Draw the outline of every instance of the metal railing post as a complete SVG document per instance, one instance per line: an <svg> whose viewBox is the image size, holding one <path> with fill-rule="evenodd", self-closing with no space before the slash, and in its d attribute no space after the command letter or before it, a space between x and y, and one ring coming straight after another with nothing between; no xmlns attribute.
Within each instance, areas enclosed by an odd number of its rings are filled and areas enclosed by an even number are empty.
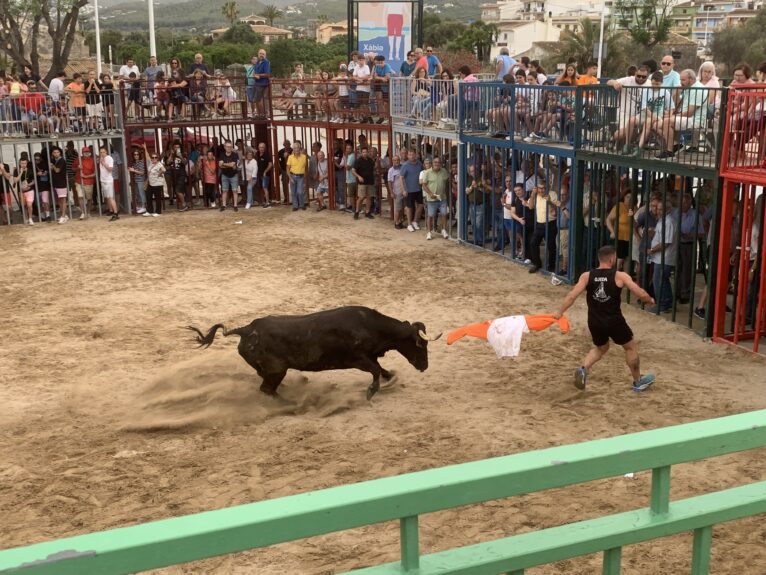
<svg viewBox="0 0 766 575"><path fill-rule="evenodd" d="M602 575L619 575L621 571L621 547L604 550L603 557Z"/></svg>
<svg viewBox="0 0 766 575"><path fill-rule="evenodd" d="M710 571L710 556L712 541L712 526L707 526L694 530L692 556L692 575L708 575Z"/></svg>
<svg viewBox="0 0 766 575"><path fill-rule="evenodd" d="M400 540L401 562L402 567L405 572L418 569L420 564L419 543L418 515L405 517L400 519Z"/></svg>
<svg viewBox="0 0 766 575"><path fill-rule="evenodd" d="M650 509L655 514L664 514L668 512L670 500L670 488L671 466L663 466L652 469L651 500Z"/></svg>

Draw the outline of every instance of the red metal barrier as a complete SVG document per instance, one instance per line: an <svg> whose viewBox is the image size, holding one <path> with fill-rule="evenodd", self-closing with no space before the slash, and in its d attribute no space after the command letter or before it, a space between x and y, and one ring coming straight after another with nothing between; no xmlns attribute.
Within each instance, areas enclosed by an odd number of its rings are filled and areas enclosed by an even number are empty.
<svg viewBox="0 0 766 575"><path fill-rule="evenodd" d="M718 268L718 275L713 332L715 341L737 344L752 340L752 351L756 353L766 353L759 348L760 338L766 336L766 268L763 264L766 250L766 235L763 231L764 219L764 196L758 185L753 183L741 183L727 179L724 188Z"/></svg>
<svg viewBox="0 0 766 575"><path fill-rule="evenodd" d="M749 181L766 185L766 84L732 84L729 94L724 134L723 151L721 159L721 175L739 181Z"/></svg>

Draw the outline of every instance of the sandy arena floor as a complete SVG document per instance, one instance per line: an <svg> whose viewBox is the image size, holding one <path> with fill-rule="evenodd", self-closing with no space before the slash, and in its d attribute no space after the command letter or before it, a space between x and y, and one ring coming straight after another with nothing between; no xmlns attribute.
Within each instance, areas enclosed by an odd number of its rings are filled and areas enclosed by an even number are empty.
<svg viewBox="0 0 766 575"><path fill-rule="evenodd" d="M0 315L3 325L0 355L0 548L217 508L400 473L697 420L766 407L766 364L736 349L708 344L687 330L629 308L626 312L640 343L644 368L658 374L656 387L642 396L631 393L621 353L614 352L592 372L590 389L581 394L571 385L572 371L589 347L582 300L571 312L574 330L566 337L555 329L527 336L519 359L499 362L485 342L431 343L429 370L421 375L400 356L391 354L381 362L399 373L396 385L366 402L367 375L358 372L290 373L280 391L299 405L289 412L258 392L258 377L235 352L238 339L219 336L211 349L198 351L182 325L241 324L270 313L301 313L347 304L365 304L398 318L424 321L430 334L501 315L555 311L566 290L501 259L444 241L394 230L387 221L353 221L349 215L278 210L169 214L157 219L139 218L0 229ZM421 517L423 553L647 505L650 473L640 473L633 479L619 478ZM162 570L166 573L328 574L398 558L398 526L392 523ZM674 468L672 495L677 498L766 479L764 452L752 452ZM715 574L766 574L766 523L760 517L716 528L711 572ZM624 574L675 574L690 572L691 534L624 549ZM529 571L534 574L589 574L600 572L600 556L591 556Z"/></svg>

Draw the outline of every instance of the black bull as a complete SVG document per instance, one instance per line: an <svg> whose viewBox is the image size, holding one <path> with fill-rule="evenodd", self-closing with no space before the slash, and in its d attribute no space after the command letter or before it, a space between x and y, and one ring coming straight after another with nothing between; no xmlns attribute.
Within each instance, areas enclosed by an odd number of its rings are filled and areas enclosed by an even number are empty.
<svg viewBox="0 0 766 575"><path fill-rule="evenodd" d="M193 326L187 328L197 333L200 347L209 347L213 342L217 330L222 327L224 336L239 335L241 339L238 348L239 353L249 365L255 369L263 381L259 390L274 396L288 369L304 371L319 371L339 369L358 369L372 374L373 380L367 391L367 399L371 398L380 389L380 377L387 381L393 374L382 368L377 360L389 351L395 349L417 369L424 372L428 367L428 341L435 340L427 337L424 323L400 321L384 315L370 308L358 306L347 306L300 316L269 316L256 319L246 326L228 331L222 323L212 326L206 335Z"/></svg>

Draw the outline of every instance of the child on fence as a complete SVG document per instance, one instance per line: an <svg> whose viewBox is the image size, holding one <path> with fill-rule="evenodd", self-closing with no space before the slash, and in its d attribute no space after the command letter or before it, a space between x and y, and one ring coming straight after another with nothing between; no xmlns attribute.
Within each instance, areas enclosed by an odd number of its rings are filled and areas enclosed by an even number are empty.
<svg viewBox="0 0 766 575"><path fill-rule="evenodd" d="M105 119L105 128L108 133L114 130L116 126L116 122L114 114L114 85L111 76L107 73L102 73L101 78L101 95Z"/></svg>

